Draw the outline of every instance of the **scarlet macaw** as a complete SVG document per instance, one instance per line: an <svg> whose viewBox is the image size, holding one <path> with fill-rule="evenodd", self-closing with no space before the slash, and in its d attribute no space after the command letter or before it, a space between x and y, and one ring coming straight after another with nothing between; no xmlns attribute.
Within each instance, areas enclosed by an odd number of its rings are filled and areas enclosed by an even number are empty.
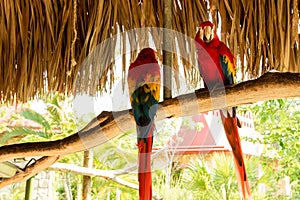
<svg viewBox="0 0 300 200"><path fill-rule="evenodd" d="M154 119L157 109L160 96L160 68L156 59L156 55L154 50L150 48L144 48L138 55L136 60L130 65L128 73L128 83L130 99L132 110L136 124L139 167L138 169L139 193L140 200L152 200L152 189L151 166L151 154L153 142L153 132L155 128Z"/></svg>
<svg viewBox="0 0 300 200"><path fill-rule="evenodd" d="M211 91L216 87L223 85L224 86L232 84L235 82L236 67L235 63L235 59L229 48L222 42L219 39L214 29L214 25L209 20L200 24L200 27L196 35L195 40L196 49L197 49L199 69L204 82L205 87ZM222 121L227 138L231 146L234 157L237 173L236 173L240 191L244 200L246 197L250 197L250 190L247 177L246 172L238 129L238 125L241 126L236 116L236 107L221 110L220 111Z"/></svg>

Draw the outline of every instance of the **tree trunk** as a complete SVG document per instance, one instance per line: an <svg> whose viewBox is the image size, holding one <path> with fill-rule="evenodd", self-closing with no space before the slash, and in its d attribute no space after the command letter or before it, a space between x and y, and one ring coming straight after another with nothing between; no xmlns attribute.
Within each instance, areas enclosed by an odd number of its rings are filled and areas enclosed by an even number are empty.
<svg viewBox="0 0 300 200"><path fill-rule="evenodd" d="M168 34L164 29L163 34L163 87L163 94L164 100L172 98L172 50L172 40L169 39L171 35L165 35ZM163 3L163 28L166 29L172 30L172 4L173 0L164 0Z"/></svg>

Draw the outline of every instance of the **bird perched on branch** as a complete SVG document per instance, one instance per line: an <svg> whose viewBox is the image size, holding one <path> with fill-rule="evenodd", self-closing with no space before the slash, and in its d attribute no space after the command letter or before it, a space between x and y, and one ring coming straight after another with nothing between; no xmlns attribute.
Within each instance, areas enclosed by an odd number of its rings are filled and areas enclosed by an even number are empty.
<svg viewBox="0 0 300 200"><path fill-rule="evenodd" d="M204 87L211 91L216 88L236 83L235 82L236 68L235 59L231 51L224 43L220 41L216 33L215 29L214 24L209 21L207 21L200 24L200 27L195 37L195 45L197 50L198 58L199 69L204 82ZM240 139L238 131L238 125L241 126L236 116L236 107L233 107L220 110L220 113L223 125L228 141L231 146L235 161L236 173L240 191L243 199L251 198L249 185L244 162Z"/></svg>
<svg viewBox="0 0 300 200"><path fill-rule="evenodd" d="M141 50L136 59L129 67L128 76L128 83L130 100L134 117L136 123L137 139L139 167L138 168L139 194L140 200L152 200L152 189L151 166L151 154L153 142L153 131L155 130L154 117L156 113L160 96L160 68L156 59L156 55L154 50L150 48L146 48Z"/></svg>

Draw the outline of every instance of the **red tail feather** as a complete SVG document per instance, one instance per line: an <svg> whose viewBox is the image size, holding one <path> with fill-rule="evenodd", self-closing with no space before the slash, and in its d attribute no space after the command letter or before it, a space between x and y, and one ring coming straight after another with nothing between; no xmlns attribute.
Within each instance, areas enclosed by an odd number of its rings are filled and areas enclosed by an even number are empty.
<svg viewBox="0 0 300 200"><path fill-rule="evenodd" d="M223 111L220 111L223 124L227 138L231 146L234 157L236 172L238 182L239 186L239 189L243 197L243 199L251 198L250 189L247 177L246 172L243 156L240 139L237 126L237 118L235 117L230 117L229 113L227 113L228 117L225 117L222 112Z"/></svg>
<svg viewBox="0 0 300 200"><path fill-rule="evenodd" d="M138 147L138 153L139 165L138 172L139 190L139 194L140 200L151 200L152 198L152 187L151 166L151 162L152 142L152 137L153 135L154 123L150 129L146 143L144 139L139 140L137 145Z"/></svg>

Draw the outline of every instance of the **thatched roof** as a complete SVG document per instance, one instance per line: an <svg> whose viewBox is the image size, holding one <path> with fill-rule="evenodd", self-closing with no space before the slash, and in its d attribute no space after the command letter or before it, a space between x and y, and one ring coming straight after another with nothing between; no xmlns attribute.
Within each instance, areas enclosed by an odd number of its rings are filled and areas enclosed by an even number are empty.
<svg viewBox="0 0 300 200"><path fill-rule="evenodd" d="M56 91L64 93L72 91L75 86L75 81L79 71L82 80L83 86L78 90L88 90L92 94L104 88L106 83L112 83L114 74L115 68L121 68L125 74L129 62L123 59L122 64L114 67L115 46L119 47L123 53L131 49L136 49L148 45L147 35L133 37L128 35L129 44L124 40L119 41L115 39L110 42L108 48L100 50L94 56L90 65L84 71L80 70L86 57L101 43L116 34L142 27L163 27L164 14L163 9L163 2L169 0L146 1L132 0L78 1L63 0L59 1L50 0L44 1L13 1L5 0L0 2L0 82L1 100L10 102L14 97L18 100L25 101L39 94L51 91ZM244 76L256 77L270 69L275 69L281 71L299 72L300 59L298 26L299 14L299 2L295 0L279 0L275 2L271 0L210 0L208 9L206 0L171 0L173 4L171 16L164 16L172 20L172 29L193 38L197 30L197 26L203 21L208 19L208 11L212 14L214 24L221 24L221 39L226 42L233 52L235 56L241 58L240 68ZM194 54L190 54L189 59L183 58L182 62L185 70L185 77L191 82L199 79L196 68L193 64ZM160 59L162 34L151 32ZM187 52L192 51L188 43L179 38L176 43ZM178 56L174 54L173 69L178 72L179 67ZM137 51L131 51L131 60L135 58ZM126 60L126 55L121 57Z"/></svg>

